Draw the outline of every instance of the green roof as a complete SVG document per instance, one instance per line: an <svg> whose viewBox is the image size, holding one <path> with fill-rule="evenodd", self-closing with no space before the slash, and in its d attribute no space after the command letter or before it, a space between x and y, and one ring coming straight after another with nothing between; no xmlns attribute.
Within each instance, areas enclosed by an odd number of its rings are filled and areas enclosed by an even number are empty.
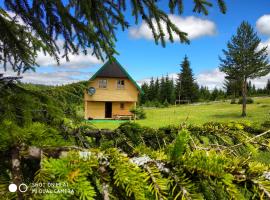
<svg viewBox="0 0 270 200"><path fill-rule="evenodd" d="M107 61L90 79L90 81L91 81L98 77L106 77L123 78L128 78L136 87L139 91L141 93L143 93L142 89L140 87L136 82L121 65L115 58L111 58L113 59Z"/></svg>

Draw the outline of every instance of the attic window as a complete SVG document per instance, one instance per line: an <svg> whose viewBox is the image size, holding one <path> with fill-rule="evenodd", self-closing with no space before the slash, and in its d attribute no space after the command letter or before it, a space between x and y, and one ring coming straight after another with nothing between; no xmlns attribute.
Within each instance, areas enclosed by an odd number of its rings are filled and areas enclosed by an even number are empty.
<svg viewBox="0 0 270 200"><path fill-rule="evenodd" d="M107 88L107 80L105 79L101 79L103 80L99 80L99 88Z"/></svg>
<svg viewBox="0 0 270 200"><path fill-rule="evenodd" d="M124 80L118 80L117 83L117 89L124 89L125 84Z"/></svg>

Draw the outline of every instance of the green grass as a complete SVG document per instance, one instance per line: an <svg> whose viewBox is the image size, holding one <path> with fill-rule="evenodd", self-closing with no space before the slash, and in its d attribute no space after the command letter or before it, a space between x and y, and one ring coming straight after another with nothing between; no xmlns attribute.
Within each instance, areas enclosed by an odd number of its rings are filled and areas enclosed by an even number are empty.
<svg viewBox="0 0 270 200"><path fill-rule="evenodd" d="M237 104L230 104L230 102L222 102L205 104L197 105L182 105L177 107L173 106L168 108L159 108L145 109L147 119L137 120L136 122L142 125L151 127L156 128L169 125L177 125L185 121L191 124L195 124L199 125L210 121L225 122L233 121L240 122L249 122L257 124L260 124L265 121L270 119L270 97L265 98L254 98L254 104L247 104L247 117L243 118L241 116L241 105ZM117 121L109 120L105 121L104 120L100 121L87 121L98 128L104 128L113 129L118 127L123 121Z"/></svg>

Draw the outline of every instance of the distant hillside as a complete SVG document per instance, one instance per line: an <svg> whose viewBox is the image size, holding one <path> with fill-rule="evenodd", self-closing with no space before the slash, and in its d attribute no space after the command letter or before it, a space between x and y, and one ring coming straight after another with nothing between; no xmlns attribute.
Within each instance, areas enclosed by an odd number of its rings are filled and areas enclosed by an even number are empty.
<svg viewBox="0 0 270 200"><path fill-rule="evenodd" d="M45 85L29 84L21 84L22 87L29 90L42 92L42 93L54 98L55 100L59 101L64 104L75 104L77 105L82 104L84 91L87 86L87 81L80 81L82 82L73 83L61 86L49 86Z"/></svg>
<svg viewBox="0 0 270 200"><path fill-rule="evenodd" d="M0 81L0 121L7 120L15 122L21 126L31 123L34 121L45 122L49 124L55 123L56 120L61 120L66 117L72 117L76 116L76 108L83 105L83 97L84 89L86 88L87 82L85 81L83 82L74 83L62 86L49 86L30 84L26 84L20 83L16 84L12 83L6 84Z"/></svg>

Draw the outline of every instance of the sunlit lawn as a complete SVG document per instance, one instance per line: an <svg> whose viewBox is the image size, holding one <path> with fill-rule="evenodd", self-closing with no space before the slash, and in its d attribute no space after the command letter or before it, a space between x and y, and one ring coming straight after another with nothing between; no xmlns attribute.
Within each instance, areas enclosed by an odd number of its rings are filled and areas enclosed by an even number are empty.
<svg viewBox="0 0 270 200"><path fill-rule="evenodd" d="M233 121L242 122L248 122L260 124L265 121L270 119L270 97L265 98L254 98L255 102L247 105L247 117L242 119L241 114L241 105L237 104L231 104L228 102L222 102L205 104L197 105L182 105L177 107L173 106L168 108L157 108L145 109L146 114L147 118L142 120L137 120L136 122L142 125L151 127L156 128L168 125L177 125L185 121L192 124L202 124L206 122L212 121L225 122ZM113 129L118 127L123 121L105 120L101 121L88 121L98 128L106 128Z"/></svg>

